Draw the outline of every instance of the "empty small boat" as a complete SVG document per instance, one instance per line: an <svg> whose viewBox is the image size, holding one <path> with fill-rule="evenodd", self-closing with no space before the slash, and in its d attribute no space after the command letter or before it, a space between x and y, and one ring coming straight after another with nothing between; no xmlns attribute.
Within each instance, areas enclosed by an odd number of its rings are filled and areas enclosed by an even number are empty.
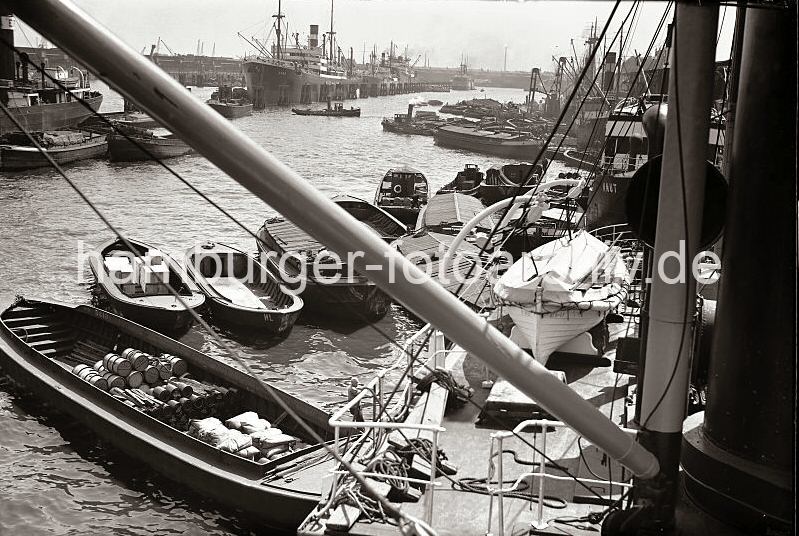
<svg viewBox="0 0 799 536"><path fill-rule="evenodd" d="M303 307L302 299L288 292L277 278L264 266L251 256L233 247L218 243L209 242L191 248L187 251L185 261L187 272L207 298L214 318L237 327L256 329L271 334L285 334L291 330Z"/></svg>
<svg viewBox="0 0 799 536"><path fill-rule="evenodd" d="M191 153L193 150L190 146L173 134L164 129L151 131L123 126L125 135L118 132L112 132L108 137L108 151L111 160L119 162L149 160L153 158L162 159L180 156Z"/></svg>
<svg viewBox="0 0 799 536"><path fill-rule="evenodd" d="M87 305L72 305L18 298L0 311L0 365L3 371L33 394L63 412L129 456L178 484L178 488L209 498L258 520L270 531L293 531L321 500L319 482L330 473L326 452L258 386L257 381L239 370L179 342L123 318ZM274 387L275 393L323 438L330 438L327 413ZM291 465L305 466L309 479L299 482L281 474ZM153 367L158 373L146 380Z"/></svg>
<svg viewBox="0 0 799 536"><path fill-rule="evenodd" d="M405 224L414 225L421 210L428 203L429 197L428 182L424 175L416 169L408 167L390 168L381 181L375 196L375 205L381 208Z"/></svg>
<svg viewBox="0 0 799 536"><path fill-rule="evenodd" d="M128 239L132 250L120 239L111 239L103 244L89 256L89 264L98 286L107 297L113 310L133 321L153 328L172 332L186 329L194 322L190 309L196 309L205 303L205 298L179 265L168 255L154 247L139 241ZM169 286L180 295L181 301L170 292Z"/></svg>
<svg viewBox="0 0 799 536"><path fill-rule="evenodd" d="M44 151L48 155L58 164L64 164L89 159L102 157L106 154L108 147L106 134L99 134L87 131L53 131L49 132L32 133ZM3 136L0 140L0 170L6 171L27 169L51 166L50 161L30 140L24 133L10 133Z"/></svg>
<svg viewBox="0 0 799 536"><path fill-rule="evenodd" d="M332 200L350 214L373 230L385 240L390 241L407 233L408 229L405 225L390 214L384 210L364 200L348 195L337 195Z"/></svg>

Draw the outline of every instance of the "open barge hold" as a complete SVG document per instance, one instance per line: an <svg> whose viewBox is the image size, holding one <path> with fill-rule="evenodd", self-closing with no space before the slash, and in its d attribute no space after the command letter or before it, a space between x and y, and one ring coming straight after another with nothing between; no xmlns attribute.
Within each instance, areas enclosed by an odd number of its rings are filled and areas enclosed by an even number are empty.
<svg viewBox="0 0 799 536"><path fill-rule="evenodd" d="M282 411L253 378L179 342L110 313L85 305L70 305L19 298L0 313L0 362L4 371L42 399L58 407L122 451L174 481L262 521L265 526L281 530L293 530L320 500L319 482L324 472L323 465L312 479L289 481L277 476L278 472L310 460L324 460L327 454L290 418L281 417ZM274 387L283 400L323 437L329 436L326 413ZM169 370L158 372L152 385L143 379L155 365ZM229 419L254 411L256 419L250 414L235 422ZM219 419L220 425L210 428L208 418ZM244 427L242 419L252 423L253 428Z"/></svg>

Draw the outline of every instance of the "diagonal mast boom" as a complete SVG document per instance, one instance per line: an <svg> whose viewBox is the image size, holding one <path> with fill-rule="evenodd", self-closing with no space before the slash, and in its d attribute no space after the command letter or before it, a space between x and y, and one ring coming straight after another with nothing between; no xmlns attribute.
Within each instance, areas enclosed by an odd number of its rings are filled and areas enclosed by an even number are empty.
<svg viewBox="0 0 799 536"><path fill-rule="evenodd" d="M162 70L142 57L70 2L54 0L31 2L23 0L1 0L4 4L48 39L85 64L123 95L136 101L149 113L243 186L344 258L351 252L364 253L355 260L355 267L417 315L434 325L467 351L480 359L524 393L538 401L554 415L642 478L654 478L659 472L658 460L626 433L463 303L387 244L280 161L239 131L220 115L195 98ZM381 266L377 271L366 266Z"/></svg>

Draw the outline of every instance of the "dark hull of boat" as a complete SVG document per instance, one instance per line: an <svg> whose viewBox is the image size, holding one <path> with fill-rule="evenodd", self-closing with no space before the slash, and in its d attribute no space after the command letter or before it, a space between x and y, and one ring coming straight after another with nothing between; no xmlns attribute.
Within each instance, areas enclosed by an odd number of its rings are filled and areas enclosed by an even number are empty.
<svg viewBox="0 0 799 536"><path fill-rule="evenodd" d="M321 285L309 282L302 296L309 310L318 316L335 317L340 317L344 316L359 319L375 320L383 317L390 310L392 298L372 283L345 285Z"/></svg>
<svg viewBox="0 0 799 536"><path fill-rule="evenodd" d="M382 126L383 130L389 132L408 135L416 135L433 136L436 130L437 126L424 125L414 124L413 122L409 123L397 123L389 121L383 121Z"/></svg>
<svg viewBox="0 0 799 536"><path fill-rule="evenodd" d="M102 284L97 287L102 289L104 298L108 300L111 307L116 313L131 321L164 333L177 333L184 332L190 328L194 321L193 315L187 310L173 311L161 308L138 306L127 301L119 300L112 296Z"/></svg>
<svg viewBox="0 0 799 536"><path fill-rule="evenodd" d="M632 180L632 172L618 175L606 174L599 180L595 180L590 195L591 200L586 212L586 226L589 230L607 226L627 223L626 206L626 199L627 191Z"/></svg>
<svg viewBox="0 0 799 536"><path fill-rule="evenodd" d="M76 126L86 118L93 114L78 101L74 100L70 102L46 104L26 107L10 107L10 112L22 125L26 131L37 132L59 130ZM10 132L16 132L20 129L4 114L0 114L0 135ZM99 110L103 98L100 94L83 99L95 111Z"/></svg>
<svg viewBox="0 0 799 536"><path fill-rule="evenodd" d="M253 105L251 104L240 105L224 103L208 102L208 105L224 117L229 119L233 119L252 115L253 109Z"/></svg>
<svg viewBox="0 0 799 536"><path fill-rule="evenodd" d="M14 170L19 170L51 166L49 160L39 151L34 147L0 146L0 169L5 171ZM57 164L65 164L83 160L103 157L108 149L108 144L104 136L87 143L71 146L47 149L47 152Z"/></svg>
<svg viewBox="0 0 799 536"><path fill-rule="evenodd" d="M542 150L542 144L537 141L500 141L479 135L471 135L453 134L444 129L438 129L434 136L435 143L439 146L498 156L504 158L534 161Z"/></svg>
<svg viewBox="0 0 799 536"><path fill-rule="evenodd" d="M499 201L513 197L515 195L523 195L529 192L533 188L527 186L520 189L518 185L490 185L482 184L477 190L477 196L485 205L489 206Z"/></svg>
<svg viewBox="0 0 799 536"><path fill-rule="evenodd" d="M343 78L322 78L317 74L287 68L256 61L247 61L242 64L247 88L255 108L259 109L272 105L283 105L304 102L316 102L322 100L320 97L321 87L327 85L333 88L337 84L356 83L356 80L350 80Z"/></svg>
<svg viewBox="0 0 799 536"><path fill-rule="evenodd" d="M340 110L316 110L292 108L292 112L297 115L306 116L340 117L360 117L360 109Z"/></svg>
<svg viewBox="0 0 799 536"><path fill-rule="evenodd" d="M218 451L219 459L211 460L200 443L146 415L125 405L108 403L109 395L84 381L56 363L43 357L16 337L5 325L0 324L0 364L6 373L38 397L72 417L130 457L137 459L169 479L199 494L213 499L260 521L270 528L292 532L320 501L320 494L295 491L261 484L254 475L235 472L231 469L220 470L223 453ZM103 320L116 325L123 331L176 355L195 356L193 360L202 360L217 373L242 374L178 342L99 310L80 305ZM282 397L296 407L305 404L284 393ZM323 423L315 422L317 428ZM305 417L311 419L310 412Z"/></svg>
<svg viewBox="0 0 799 536"><path fill-rule="evenodd" d="M192 152L192 148L182 141L175 139L141 138L132 138L151 154L149 155L126 138L121 136L113 134L109 136L108 145L109 156L112 161L136 161L149 160L153 157L161 159L175 157L187 154Z"/></svg>
<svg viewBox="0 0 799 536"><path fill-rule="evenodd" d="M80 128L96 132L109 133L114 129L108 122L113 121L129 127L133 127L147 129L160 127L159 123L148 115L141 112L105 112L100 114L101 117L92 116L83 121L79 125Z"/></svg>
<svg viewBox="0 0 799 536"><path fill-rule="evenodd" d="M231 327L256 330L278 335L285 335L289 333L301 313L301 310L290 313L266 312L257 312L234 307L218 299L208 298L207 302L211 310L215 322L223 323Z"/></svg>
<svg viewBox="0 0 799 536"><path fill-rule="evenodd" d="M358 278L358 280L348 283L320 284L310 279L306 279L304 289L301 295L305 305L304 309L316 315L341 318L347 317L359 320L375 320L381 318L389 311L392 301L391 297L365 278ZM270 238L262 226L258 233L257 248L264 262L273 273L280 274L284 281L293 280L291 276L282 272L280 264L276 259L280 257L282 251L276 251L277 255L271 254L266 242Z"/></svg>
<svg viewBox="0 0 799 536"><path fill-rule="evenodd" d="M412 228L414 227L417 221L421 208L403 207L379 207L381 208L401 222L408 225Z"/></svg>

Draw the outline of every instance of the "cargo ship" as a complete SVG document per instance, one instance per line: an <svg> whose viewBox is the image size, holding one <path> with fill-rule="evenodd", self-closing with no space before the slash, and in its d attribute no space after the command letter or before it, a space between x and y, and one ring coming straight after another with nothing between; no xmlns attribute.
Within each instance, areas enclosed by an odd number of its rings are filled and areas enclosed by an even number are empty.
<svg viewBox="0 0 799 536"><path fill-rule="evenodd" d="M13 119L5 114L0 114L0 135L20 131L14 120L18 122L28 131L38 132L59 130L76 126L92 113L79 102L84 100L94 111L98 110L103 98L99 92L91 90L87 74L74 66L69 72L59 69L44 68L45 72L61 83L56 85L43 74L37 76L29 72L29 61L26 52L17 53L13 47L14 40L13 17L6 13L0 13L0 85L0 100L9 110Z"/></svg>
<svg viewBox="0 0 799 536"><path fill-rule="evenodd" d="M276 39L269 50L262 46L258 54L245 58L243 67L246 84L255 108L260 109L270 105L284 105L294 103L306 103L326 100L327 97L338 98L349 96L349 92L356 88L358 81L352 72L353 62L351 57L347 60L336 43L333 27L333 13L331 4L331 24L329 32L322 35L321 46L319 39L319 25L310 25L310 34L306 45L300 45L298 34L294 34L294 44L290 45L283 33L281 3L279 2L274 26ZM347 88L343 89L342 84L347 84ZM342 90L347 94L340 94Z"/></svg>

